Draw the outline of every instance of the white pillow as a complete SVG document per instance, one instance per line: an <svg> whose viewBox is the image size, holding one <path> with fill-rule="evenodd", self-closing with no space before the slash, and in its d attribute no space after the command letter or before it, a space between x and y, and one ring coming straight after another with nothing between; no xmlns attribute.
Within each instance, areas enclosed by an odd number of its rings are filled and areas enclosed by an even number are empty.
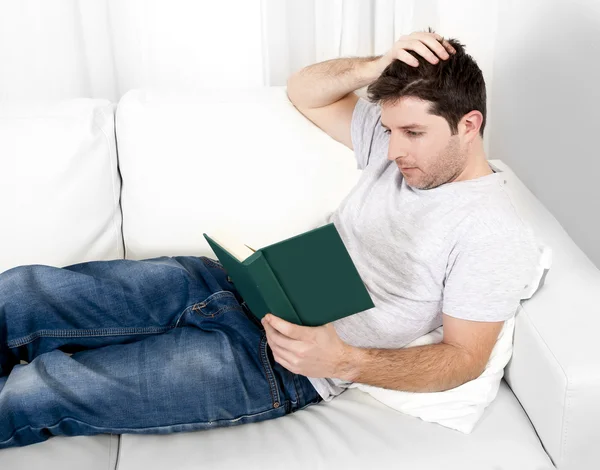
<svg viewBox="0 0 600 470"><path fill-rule="evenodd" d="M386 389L359 383L353 383L347 388L357 388L393 409L429 422L433 422L469 435L483 414L486 407L495 399L504 373L504 369L512 355L515 318L523 308L519 305L514 316L505 321L483 373L477 378L452 389L439 392L409 392ZM549 246L540 244L540 261L530 289L522 299L529 299L542 286L552 262L552 251ZM442 342L443 337L443 325L405 346L406 348Z"/></svg>

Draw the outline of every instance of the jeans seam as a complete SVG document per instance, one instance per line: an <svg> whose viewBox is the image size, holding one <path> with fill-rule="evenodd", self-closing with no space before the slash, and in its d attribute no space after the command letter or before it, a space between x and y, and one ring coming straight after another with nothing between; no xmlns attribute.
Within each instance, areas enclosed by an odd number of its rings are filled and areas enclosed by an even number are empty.
<svg viewBox="0 0 600 470"><path fill-rule="evenodd" d="M89 329L48 330L46 329L39 330L24 337L18 338L7 342L7 348L12 349L27 344L41 337L77 337L106 336L121 336L131 334L151 334L162 333L170 329L177 328L182 317L188 310L193 309L202 302L194 302L183 310L179 315L175 324L162 327L119 327L111 328ZM109 332L106 334L102 333Z"/></svg>
<svg viewBox="0 0 600 470"><path fill-rule="evenodd" d="M224 267L219 263L208 257L202 256L204 257L200 257L207 263L213 267L221 269L222 271L226 271Z"/></svg>
<svg viewBox="0 0 600 470"><path fill-rule="evenodd" d="M292 381L296 395L295 394L296 402L296 408L298 408L301 402L301 399L299 391L300 388L298 383L297 382L297 374L292 374Z"/></svg>
<svg viewBox="0 0 600 470"><path fill-rule="evenodd" d="M225 312L226 311L232 310L236 310L241 311L241 310L238 306L232 305L225 305L218 310L214 313L212 314L204 313L201 308L196 308L195 306L191 309L193 310L200 313L203 317L208 318L213 318Z"/></svg>
<svg viewBox="0 0 600 470"><path fill-rule="evenodd" d="M194 307L198 307L200 309L204 307L214 300L216 299L220 299L222 297L226 297L230 296L235 297L232 292L224 290L220 290L213 293L207 297L202 302L198 302L198 303L194 305Z"/></svg>
<svg viewBox="0 0 600 470"><path fill-rule="evenodd" d="M243 309L235 297L233 293L229 291L222 290L213 293L203 301L192 306L192 310L200 313L204 318L214 318L229 310L238 310L243 313ZM220 307L215 313L209 313L204 309L212 302L222 298L228 298L232 301Z"/></svg>
<svg viewBox="0 0 600 470"><path fill-rule="evenodd" d="M177 320L174 325L174 328L177 328L181 319L185 313L189 310L194 308L198 303L197 302L190 305L183 310L178 317Z"/></svg>
<svg viewBox="0 0 600 470"><path fill-rule="evenodd" d="M264 371L268 382L272 400L274 407L277 403L277 407L282 405L273 370L269 362L267 350L268 346L266 339L266 333L262 332L259 344L259 354Z"/></svg>
<svg viewBox="0 0 600 470"><path fill-rule="evenodd" d="M120 336L134 334L155 334L164 332L175 327L175 324L162 327L123 327L107 328L85 329L49 330L45 329L39 330L24 337L18 338L7 342L7 347L12 349L29 343L41 337L52 337L56 338L73 337L113 336Z"/></svg>

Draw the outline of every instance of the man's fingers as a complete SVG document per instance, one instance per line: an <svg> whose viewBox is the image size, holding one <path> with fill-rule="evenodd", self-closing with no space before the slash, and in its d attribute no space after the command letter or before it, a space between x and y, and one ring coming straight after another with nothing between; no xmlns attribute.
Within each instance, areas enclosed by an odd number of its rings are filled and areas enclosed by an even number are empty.
<svg viewBox="0 0 600 470"><path fill-rule="evenodd" d="M264 327L269 339L269 343L273 345L286 350L293 351L295 347L299 341L295 340L284 335L278 331L266 321L264 324Z"/></svg>
<svg viewBox="0 0 600 470"><path fill-rule="evenodd" d="M422 32L416 32L408 36L412 39L415 39L420 41L425 44L429 49L437 54L440 58L445 59L449 58L449 53L455 53L456 51L450 43L440 35L436 33Z"/></svg>
<svg viewBox="0 0 600 470"><path fill-rule="evenodd" d="M275 361L282 365L284 367L291 372L296 373L295 367L291 362L291 356L290 356L284 352L278 351L277 354L274 350L273 355Z"/></svg>
<svg viewBox="0 0 600 470"><path fill-rule="evenodd" d="M448 40L444 39L443 41L443 45L449 53L453 54L456 53L456 49L452 46Z"/></svg>
<svg viewBox="0 0 600 470"><path fill-rule="evenodd" d="M423 41L429 49L436 53L439 57L443 59L447 59L450 57L449 52L443 44L436 38L429 35L422 39L422 43ZM449 42L448 44L446 40L446 43L449 47Z"/></svg>
<svg viewBox="0 0 600 470"><path fill-rule="evenodd" d="M405 50L401 49L399 50L398 50L396 54L396 58L409 65L416 67L419 65L419 61L412 55Z"/></svg>
<svg viewBox="0 0 600 470"><path fill-rule="evenodd" d="M296 366L295 362L297 359L297 354L292 350L287 349L285 346L286 342L298 342L296 341L285 337L266 322L265 329L268 339L268 343L273 353L273 356L276 362L277 362L291 372L296 373ZM285 343L282 346L281 342Z"/></svg>
<svg viewBox="0 0 600 470"><path fill-rule="evenodd" d="M284 335L290 338L301 340L305 337L304 327L288 322L280 318L273 315L269 315L267 322L275 329Z"/></svg>
<svg viewBox="0 0 600 470"><path fill-rule="evenodd" d="M403 44L403 48L412 50L416 52L430 62L430 63L437 64L439 61L438 57L420 40L416 39L412 39L407 44Z"/></svg>

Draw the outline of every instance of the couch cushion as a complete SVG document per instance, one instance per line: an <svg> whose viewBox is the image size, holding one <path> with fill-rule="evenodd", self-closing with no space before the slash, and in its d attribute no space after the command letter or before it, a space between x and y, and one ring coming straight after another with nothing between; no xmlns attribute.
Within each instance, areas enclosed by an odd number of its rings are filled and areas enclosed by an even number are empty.
<svg viewBox="0 0 600 470"><path fill-rule="evenodd" d="M121 439L119 470L148 470L170 468L181 470L242 468L246 470L256 469L359 468L386 469L390 468L464 470L530 469L549 470L554 468L542 447L527 417L504 380L497 397L473 432L468 435L394 411L357 389L349 389L328 403L322 402L282 418L225 428L163 435L122 434Z"/></svg>
<svg viewBox="0 0 600 470"><path fill-rule="evenodd" d="M61 266L89 260L122 258L121 214L119 205L120 179L118 174L114 125L114 112L116 105L106 100L82 98L60 101L33 103L3 103L0 109L0 221L0 272L21 264L43 264Z"/></svg>
<svg viewBox="0 0 600 470"><path fill-rule="evenodd" d="M189 94L151 90L131 90L122 97L117 108L117 133L120 167L124 182L122 197L126 258L135 259L164 255L182 255L215 256L202 234L223 231L236 234L242 242L256 248L287 238L323 224L326 216L336 208L360 176L351 150L332 139L296 110L289 100L284 87L220 91L210 90Z"/></svg>
<svg viewBox="0 0 600 470"><path fill-rule="evenodd" d="M23 447L8 448L0 450L0 469L9 470L29 469L34 470L40 469L49 470L116 470L119 445L119 435L102 434L94 436L78 436L72 437L54 436L43 442Z"/></svg>

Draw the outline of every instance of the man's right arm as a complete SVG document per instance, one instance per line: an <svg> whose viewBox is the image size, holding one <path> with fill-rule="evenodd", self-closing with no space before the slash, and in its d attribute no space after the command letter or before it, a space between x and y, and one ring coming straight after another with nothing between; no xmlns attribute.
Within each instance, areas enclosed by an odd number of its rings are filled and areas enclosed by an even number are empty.
<svg viewBox="0 0 600 470"><path fill-rule="evenodd" d="M290 77L287 83L287 91L289 99L300 112L329 135L349 148L353 149L350 132L352 115L354 108L359 97L353 92L375 81L382 71L379 60L381 56L362 58L340 58L318 63L304 68Z"/></svg>
<svg viewBox="0 0 600 470"><path fill-rule="evenodd" d="M434 52L442 59L449 58L448 52L454 52L452 46L437 33L423 32L414 32L407 36L402 36L385 55L380 56L332 59L305 67L288 78L287 85L288 98L300 112L329 135L349 148L353 149L351 138L351 124L354 108L359 98L355 91L374 82L392 61L398 59L412 66L418 66L418 60L407 51L411 50L433 63L437 63L438 59Z"/></svg>

